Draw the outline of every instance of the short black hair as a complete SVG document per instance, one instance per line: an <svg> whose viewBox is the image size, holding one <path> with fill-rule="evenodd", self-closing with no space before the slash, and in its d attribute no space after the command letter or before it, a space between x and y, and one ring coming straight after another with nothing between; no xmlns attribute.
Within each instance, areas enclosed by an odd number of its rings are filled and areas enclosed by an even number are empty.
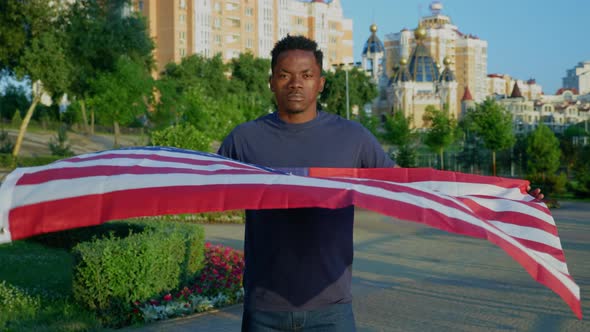
<svg viewBox="0 0 590 332"><path fill-rule="evenodd" d="M288 35L277 42L271 52L271 70L273 71L278 59L279 55L284 52L292 50L300 50L309 51L313 52L316 59L316 61L322 71L323 65L323 55L322 51L318 49L318 46L316 42L304 36L294 36Z"/></svg>

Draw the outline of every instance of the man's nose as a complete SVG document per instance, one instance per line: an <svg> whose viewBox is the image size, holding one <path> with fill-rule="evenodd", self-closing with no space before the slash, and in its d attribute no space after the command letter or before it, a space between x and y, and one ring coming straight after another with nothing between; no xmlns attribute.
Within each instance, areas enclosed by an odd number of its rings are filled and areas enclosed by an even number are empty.
<svg viewBox="0 0 590 332"><path fill-rule="evenodd" d="M297 75L293 75L289 83L289 87L292 88L298 88L302 87L302 82L303 82L302 78Z"/></svg>

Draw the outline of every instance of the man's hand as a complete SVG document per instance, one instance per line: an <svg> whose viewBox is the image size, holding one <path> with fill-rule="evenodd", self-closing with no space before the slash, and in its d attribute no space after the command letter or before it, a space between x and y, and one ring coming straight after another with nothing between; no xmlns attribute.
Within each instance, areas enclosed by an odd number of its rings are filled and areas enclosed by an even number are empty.
<svg viewBox="0 0 590 332"><path fill-rule="evenodd" d="M544 196L545 195L541 193L541 189L539 188L533 189L532 191L530 186L527 187L527 192L532 196L538 201L539 201L543 200Z"/></svg>

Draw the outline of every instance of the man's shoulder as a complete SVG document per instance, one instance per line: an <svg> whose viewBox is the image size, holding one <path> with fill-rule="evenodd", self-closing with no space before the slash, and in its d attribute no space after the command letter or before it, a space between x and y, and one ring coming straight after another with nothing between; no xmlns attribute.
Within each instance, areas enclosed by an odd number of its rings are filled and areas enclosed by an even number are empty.
<svg viewBox="0 0 590 332"><path fill-rule="evenodd" d="M367 132L366 128L360 123L356 121L346 119L336 114L325 111L323 110L322 115L326 124L336 125L343 129L362 132L364 133Z"/></svg>
<svg viewBox="0 0 590 332"><path fill-rule="evenodd" d="M258 129L262 126L264 126L270 121L272 114L265 114L267 115L263 115L256 119L241 123L234 128L233 133L246 133L257 130Z"/></svg>

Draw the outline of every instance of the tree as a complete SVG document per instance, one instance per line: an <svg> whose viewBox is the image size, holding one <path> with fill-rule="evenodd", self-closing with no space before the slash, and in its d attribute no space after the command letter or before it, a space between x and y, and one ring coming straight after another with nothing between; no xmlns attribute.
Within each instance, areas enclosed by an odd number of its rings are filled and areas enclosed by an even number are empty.
<svg viewBox="0 0 590 332"><path fill-rule="evenodd" d="M126 56L150 70L154 67L154 61L152 55L154 44L150 37L145 19L136 14L128 15L123 15L124 6L130 2L126 0L113 0L106 2L91 0L79 0L71 4L61 17L63 21L67 38L67 51L69 60L74 69L69 79L68 92L71 98L77 100L80 106L83 126L86 133L93 133L94 113L91 112L89 121L86 106L86 99L90 97L90 82L97 79L100 74L115 71L116 65L121 56Z"/></svg>
<svg viewBox="0 0 590 332"><path fill-rule="evenodd" d="M55 7L49 2L41 0L31 0L18 2L4 1L0 2L0 13L1 38L15 49L7 49L4 45L0 47L0 65L10 72L15 73L18 79L27 78L38 87L40 91L34 91L31 103L22 121L13 151L13 156L17 158L27 128L34 111L40 100L43 92L54 95L64 91L70 68L66 59L63 44L64 37L61 27L54 18L58 16ZM11 24L10 28L5 26Z"/></svg>
<svg viewBox="0 0 590 332"><path fill-rule="evenodd" d="M238 97L238 109L243 115L246 121L254 119L266 113L273 108L273 95L268 85L270 65L270 60L255 57L250 53L241 53L239 57L231 60L230 66L232 73L229 83L229 91Z"/></svg>
<svg viewBox="0 0 590 332"><path fill-rule="evenodd" d="M196 54L183 58L179 64L173 63L169 63L163 72L161 77L156 84L159 94L159 103L158 101L156 112L150 115L150 119L155 122L157 127L166 127L173 123L178 124L186 119L186 114L191 104L202 105L198 101L198 96L191 96L195 91L212 100L216 103L229 98L229 83L225 73L227 67L223 62L219 54L211 59Z"/></svg>
<svg viewBox="0 0 590 332"><path fill-rule="evenodd" d="M430 105L426 107L424 120L430 124L426 131L424 140L424 144L428 146L433 151L438 153L440 158L440 169L444 169L444 150L455 141L457 125L455 118L454 120L447 111L443 111L436 109L434 106Z"/></svg>
<svg viewBox="0 0 590 332"><path fill-rule="evenodd" d="M411 128L409 119L404 116L403 111L397 111L390 115L385 115L384 132L381 136L384 141L397 146L399 148L395 158L397 164L403 167L411 167L415 166L415 158L416 156L414 144L416 139L416 132Z"/></svg>
<svg viewBox="0 0 590 332"><path fill-rule="evenodd" d="M471 129L476 135L482 139L485 147L492 151L492 174L496 176L496 152L513 146L515 142L515 137L513 133L512 114L492 99L488 98L484 102L477 105L475 109L466 114L472 126Z"/></svg>
<svg viewBox="0 0 590 332"><path fill-rule="evenodd" d="M528 137L527 155L528 157L527 165L530 176L540 175L543 181L549 175L553 175L558 169L560 165L560 158L561 152L559 148L559 142L555 135L547 126L540 124Z"/></svg>
<svg viewBox="0 0 590 332"><path fill-rule="evenodd" d="M338 114L341 116L346 116L346 73L344 69L339 68L332 72L328 72L324 73L326 81L325 87L320 97L320 102L325 105L327 111ZM378 93L376 85L372 82L370 77L365 74L365 72L355 67L348 70L349 96L349 107L351 108L355 105L361 109L364 105L370 102L377 97Z"/></svg>
<svg viewBox="0 0 590 332"><path fill-rule="evenodd" d="M118 139L120 135L119 125L128 125L147 110L147 99L150 95L152 90L153 84L150 74L144 65L136 62L127 56L122 56L117 62L116 67L114 72L104 72L99 75L97 79L90 81L90 85L93 96L89 100L90 105L99 110L99 116L105 121L112 124L114 129L114 146L118 147Z"/></svg>
<svg viewBox="0 0 590 332"><path fill-rule="evenodd" d="M24 87L10 84L5 89L3 95L0 95L0 114L3 119L10 119L14 114L15 110L21 110L26 109L30 105L30 101L25 91Z"/></svg>

